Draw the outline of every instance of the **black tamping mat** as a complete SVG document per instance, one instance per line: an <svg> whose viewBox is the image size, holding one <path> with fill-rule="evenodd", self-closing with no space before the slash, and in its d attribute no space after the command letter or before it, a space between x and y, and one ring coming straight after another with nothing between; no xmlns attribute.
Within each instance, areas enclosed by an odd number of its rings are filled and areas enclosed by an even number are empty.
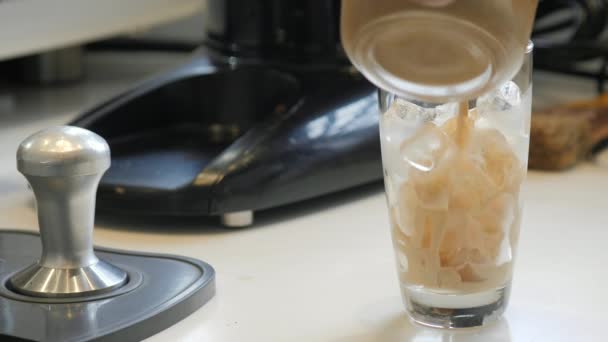
<svg viewBox="0 0 608 342"><path fill-rule="evenodd" d="M130 252L101 248L96 249L97 256L123 269L128 273L128 282L119 289L92 297L54 298L42 298L25 296L11 290L8 280L14 273L22 269L41 255L40 237L35 233L5 230L0 230L0 341L139 341L171 326L192 313L209 301L215 295L215 273L211 266L199 260L178 256Z"/></svg>

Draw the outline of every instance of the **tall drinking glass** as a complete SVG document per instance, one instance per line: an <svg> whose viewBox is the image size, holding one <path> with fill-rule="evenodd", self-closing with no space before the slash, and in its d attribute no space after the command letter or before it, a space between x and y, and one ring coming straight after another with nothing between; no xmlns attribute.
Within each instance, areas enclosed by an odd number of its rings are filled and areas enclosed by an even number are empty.
<svg viewBox="0 0 608 342"><path fill-rule="evenodd" d="M406 99L385 91L380 91L382 154L386 192L401 289L407 312L415 321L430 326L451 328L480 326L499 317L506 307L511 283L522 214L521 186L526 174L528 155L532 91L531 77L532 61L532 43L529 43L523 57L523 65L513 79L501 84L471 101L434 103Z"/></svg>

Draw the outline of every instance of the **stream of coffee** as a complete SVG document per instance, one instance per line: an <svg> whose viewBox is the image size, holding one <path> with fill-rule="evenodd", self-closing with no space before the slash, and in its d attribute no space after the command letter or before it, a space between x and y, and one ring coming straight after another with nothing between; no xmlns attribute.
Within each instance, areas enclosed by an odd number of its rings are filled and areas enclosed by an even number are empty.
<svg viewBox="0 0 608 342"><path fill-rule="evenodd" d="M458 117L456 129L456 142L458 146L460 151L464 150L468 144L471 134L471 124L469 116L469 108L468 101L461 101L459 105Z"/></svg>

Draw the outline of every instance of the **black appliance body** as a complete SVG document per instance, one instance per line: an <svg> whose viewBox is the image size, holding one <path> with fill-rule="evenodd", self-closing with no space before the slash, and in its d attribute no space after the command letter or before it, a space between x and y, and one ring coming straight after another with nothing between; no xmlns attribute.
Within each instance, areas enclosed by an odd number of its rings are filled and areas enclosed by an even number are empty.
<svg viewBox="0 0 608 342"><path fill-rule="evenodd" d="M101 211L149 215L188 216L220 216L227 226L244 226L252 223L253 212L303 200L380 180L382 172L378 130L377 90L352 68L342 50L339 37L339 0L212 0L208 2L207 40L189 62L134 86L129 90L84 113L72 124L92 130L107 139L112 150L112 166L100 183L97 206Z"/></svg>

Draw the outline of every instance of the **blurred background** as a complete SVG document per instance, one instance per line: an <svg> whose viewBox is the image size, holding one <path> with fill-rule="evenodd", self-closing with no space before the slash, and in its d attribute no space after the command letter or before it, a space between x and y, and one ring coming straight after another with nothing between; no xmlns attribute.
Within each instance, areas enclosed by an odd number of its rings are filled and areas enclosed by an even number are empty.
<svg viewBox="0 0 608 342"><path fill-rule="evenodd" d="M339 0L280 0L80 1L63 0L53 3L31 0L0 0L0 143L7 148L1 154L11 155L18 138L27 128L71 123L94 130L109 141L114 153L113 167L101 183L99 207L110 211L157 213L182 216L221 215L226 225L248 225L253 212L379 181L382 177L377 132L376 90L351 68L339 44ZM584 160L606 165L604 149L608 136L608 98L603 99L608 69L608 3L603 0L541 0L533 36L535 45L534 108L530 165L534 168L554 171L567 169Z"/></svg>

